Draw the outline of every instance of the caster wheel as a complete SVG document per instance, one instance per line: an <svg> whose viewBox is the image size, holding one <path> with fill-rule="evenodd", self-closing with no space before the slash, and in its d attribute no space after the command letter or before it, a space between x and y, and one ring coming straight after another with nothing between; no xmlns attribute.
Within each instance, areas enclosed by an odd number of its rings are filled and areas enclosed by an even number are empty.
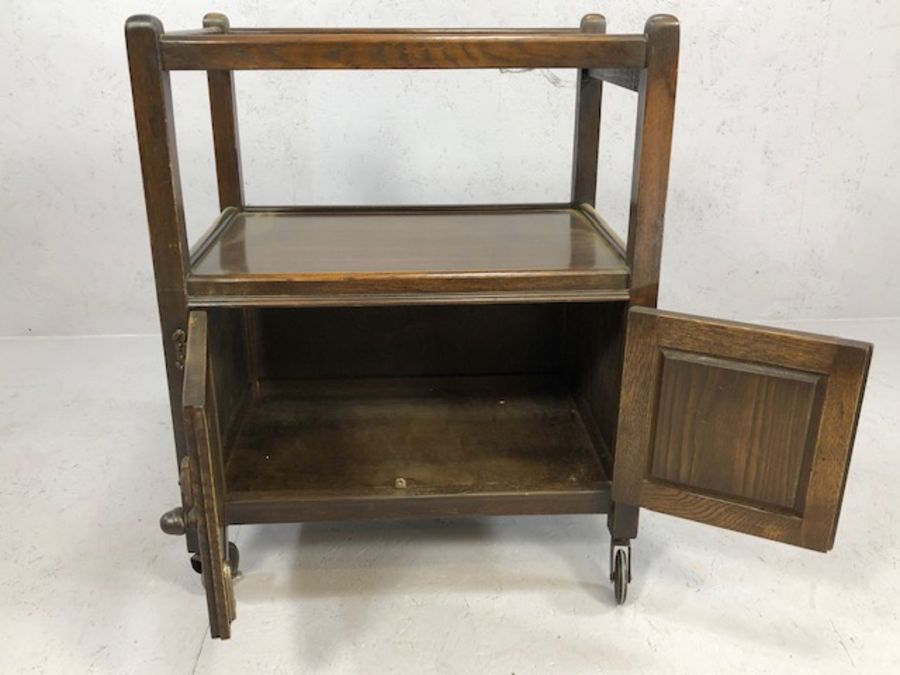
<svg viewBox="0 0 900 675"><path fill-rule="evenodd" d="M627 598L627 594L629 578L628 569L628 556L624 550L618 550L615 555L613 573L613 579L615 598L618 605L624 604Z"/></svg>
<svg viewBox="0 0 900 675"><path fill-rule="evenodd" d="M625 604L627 595L628 586L631 580L631 548L629 540L613 540L611 543L610 554L610 579L613 583L616 602L619 605Z"/></svg>
<svg viewBox="0 0 900 675"><path fill-rule="evenodd" d="M237 575L239 568L239 563L240 557L238 548L234 543L229 541L228 544L228 555L227 559L233 574ZM203 569L202 561L199 553L194 553L191 557L190 561L192 569L197 573L202 575Z"/></svg>
<svg viewBox="0 0 900 675"><path fill-rule="evenodd" d="M228 554L227 558L231 568L232 574L236 576L239 572L239 565L240 557L238 547L233 542L229 541L228 544Z"/></svg>

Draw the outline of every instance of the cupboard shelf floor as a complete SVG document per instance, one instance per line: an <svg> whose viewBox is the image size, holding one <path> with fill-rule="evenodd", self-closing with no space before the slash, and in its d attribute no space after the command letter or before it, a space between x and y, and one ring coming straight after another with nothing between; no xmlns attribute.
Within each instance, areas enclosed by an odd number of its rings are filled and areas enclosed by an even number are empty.
<svg viewBox="0 0 900 675"><path fill-rule="evenodd" d="M247 404L226 457L227 515L230 522L268 522L330 519L342 515L343 509L368 499L371 517L405 515L408 507L424 508L418 516L463 515L468 508L491 509L496 513L522 513L541 504L521 501L522 495L532 499L544 494L559 512L603 512L608 499L608 478L570 394L544 377L447 377L264 383Z"/></svg>

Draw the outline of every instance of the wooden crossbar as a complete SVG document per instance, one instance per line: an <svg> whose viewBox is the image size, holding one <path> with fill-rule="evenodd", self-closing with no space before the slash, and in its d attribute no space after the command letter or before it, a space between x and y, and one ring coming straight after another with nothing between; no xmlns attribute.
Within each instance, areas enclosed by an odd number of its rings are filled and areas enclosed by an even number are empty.
<svg viewBox="0 0 900 675"><path fill-rule="evenodd" d="M167 70L370 69L587 68L643 68L646 63L647 40L645 35L614 35L592 34L576 30L471 30L463 31L413 30L250 30L230 29L226 32L200 31L162 34L160 43L163 67Z"/></svg>

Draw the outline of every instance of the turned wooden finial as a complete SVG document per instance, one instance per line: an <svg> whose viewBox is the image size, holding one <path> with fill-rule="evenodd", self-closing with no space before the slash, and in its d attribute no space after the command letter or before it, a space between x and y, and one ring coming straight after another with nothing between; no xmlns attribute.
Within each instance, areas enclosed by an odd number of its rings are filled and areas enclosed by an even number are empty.
<svg viewBox="0 0 900 675"><path fill-rule="evenodd" d="M203 18L203 28L217 28L223 33L227 32L230 27L229 18L224 14L216 12L209 12Z"/></svg>
<svg viewBox="0 0 900 675"><path fill-rule="evenodd" d="M580 27L583 32L598 33L606 33L606 19L604 15L595 13L591 13L583 16L580 23Z"/></svg>

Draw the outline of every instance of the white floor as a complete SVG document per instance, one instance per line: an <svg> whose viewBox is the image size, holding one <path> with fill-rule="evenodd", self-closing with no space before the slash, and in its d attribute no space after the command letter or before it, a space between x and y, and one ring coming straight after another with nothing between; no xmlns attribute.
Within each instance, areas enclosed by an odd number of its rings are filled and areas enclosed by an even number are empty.
<svg viewBox="0 0 900 675"><path fill-rule="evenodd" d="M157 337L0 340L0 672L99 673L582 673L611 672L720 673L828 672L899 673L900 657L900 320L791 324L796 328L871 340L877 346L835 549L827 556L645 512L635 547L635 577L627 606L616 608L606 579L608 538L603 517L586 516L233 528L244 573L236 585L238 616L231 641L209 640L200 580L190 569L182 539L163 536L156 525L159 514L176 503L178 490Z"/></svg>

